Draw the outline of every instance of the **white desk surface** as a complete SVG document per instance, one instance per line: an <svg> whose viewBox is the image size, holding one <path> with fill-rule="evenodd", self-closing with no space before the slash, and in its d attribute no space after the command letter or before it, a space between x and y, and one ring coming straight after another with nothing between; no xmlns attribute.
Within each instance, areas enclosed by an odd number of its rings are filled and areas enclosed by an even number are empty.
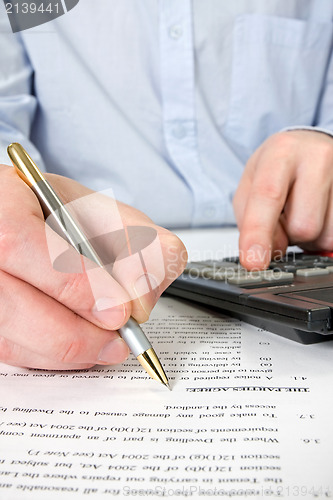
<svg viewBox="0 0 333 500"><path fill-rule="evenodd" d="M232 228L187 229L175 231L175 234L182 240L186 247L189 255L189 260L195 260L218 259L238 255L238 241L239 233L236 227Z"/></svg>

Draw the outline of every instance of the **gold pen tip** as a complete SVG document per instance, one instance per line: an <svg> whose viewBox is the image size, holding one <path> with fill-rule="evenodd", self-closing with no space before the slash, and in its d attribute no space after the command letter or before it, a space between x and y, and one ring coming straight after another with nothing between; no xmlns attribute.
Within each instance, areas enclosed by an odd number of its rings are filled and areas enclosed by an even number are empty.
<svg viewBox="0 0 333 500"><path fill-rule="evenodd" d="M146 351L138 356L136 357L140 363L149 375L154 379L160 382L166 386L171 390L170 388L168 379L160 362L153 348L151 348Z"/></svg>

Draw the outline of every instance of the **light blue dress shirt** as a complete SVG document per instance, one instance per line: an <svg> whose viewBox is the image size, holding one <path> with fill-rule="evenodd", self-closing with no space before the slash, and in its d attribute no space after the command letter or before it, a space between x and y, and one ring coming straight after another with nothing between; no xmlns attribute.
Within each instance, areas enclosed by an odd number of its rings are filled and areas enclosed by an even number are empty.
<svg viewBox="0 0 333 500"><path fill-rule="evenodd" d="M45 170L71 177L94 189L101 190L111 188L117 198L144 211L156 222L167 227L199 226L233 224L232 198L247 160L259 145L271 134L288 127L313 127L333 133L333 70L332 53L333 31L333 0L80 0L79 4L67 14L51 22L15 35L11 33L3 2L0 1L0 159L7 164L6 145L14 141L21 142Z"/></svg>

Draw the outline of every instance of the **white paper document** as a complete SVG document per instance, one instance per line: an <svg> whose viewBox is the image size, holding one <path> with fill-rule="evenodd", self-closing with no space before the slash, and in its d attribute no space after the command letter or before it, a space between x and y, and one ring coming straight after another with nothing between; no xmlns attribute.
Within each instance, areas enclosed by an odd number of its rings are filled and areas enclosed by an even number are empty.
<svg viewBox="0 0 333 500"><path fill-rule="evenodd" d="M203 308L169 298L162 298L144 329L160 358L170 379L172 392L147 376L135 358L115 367L101 367L75 372L54 372L21 369L0 365L0 500L48 499L169 498L233 497L238 498L333 498L333 341L309 346L301 345Z"/></svg>

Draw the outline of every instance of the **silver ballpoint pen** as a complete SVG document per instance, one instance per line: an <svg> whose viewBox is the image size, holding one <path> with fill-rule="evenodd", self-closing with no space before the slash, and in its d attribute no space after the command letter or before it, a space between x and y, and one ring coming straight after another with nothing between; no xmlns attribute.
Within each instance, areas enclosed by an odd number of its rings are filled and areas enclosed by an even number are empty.
<svg viewBox="0 0 333 500"><path fill-rule="evenodd" d="M19 143L13 143L7 147L8 154L18 174L21 178L33 191L37 197L46 217L52 213L53 220L61 233L80 254L88 258L103 268L103 263L89 241L83 230L71 214L25 150ZM120 335L146 371L151 377L165 385L170 389L169 382L162 366L152 346L139 325L135 319L131 317L125 325L118 330Z"/></svg>

